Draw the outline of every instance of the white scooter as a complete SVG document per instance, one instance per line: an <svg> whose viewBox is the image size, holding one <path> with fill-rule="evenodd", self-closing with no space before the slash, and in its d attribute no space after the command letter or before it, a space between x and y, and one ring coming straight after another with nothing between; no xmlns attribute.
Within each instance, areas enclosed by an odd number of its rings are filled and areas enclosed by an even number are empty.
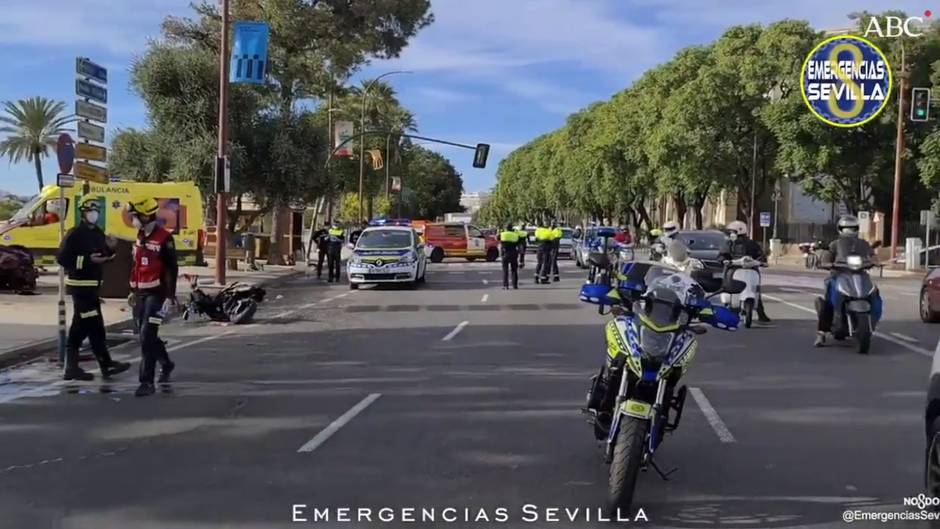
<svg viewBox="0 0 940 529"><path fill-rule="evenodd" d="M760 299L760 275L758 268L766 265L759 261L748 256L744 256L725 263L725 278L730 273L731 279L743 282L746 286L744 290L738 294L722 293L720 297L722 304L729 308L736 308L744 318L745 328L751 328L754 310Z"/></svg>

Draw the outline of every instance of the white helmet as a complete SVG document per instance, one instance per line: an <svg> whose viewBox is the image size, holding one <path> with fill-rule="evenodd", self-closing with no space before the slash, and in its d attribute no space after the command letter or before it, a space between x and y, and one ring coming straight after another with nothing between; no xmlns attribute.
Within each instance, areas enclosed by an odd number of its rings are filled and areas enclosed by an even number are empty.
<svg viewBox="0 0 940 529"><path fill-rule="evenodd" d="M844 215L839 218L837 226L840 236L858 236L859 230L859 220L853 215Z"/></svg>
<svg viewBox="0 0 940 529"><path fill-rule="evenodd" d="M679 230L679 224L674 221L669 221L663 224L662 230L665 236L671 238L676 236Z"/></svg>
<svg viewBox="0 0 940 529"><path fill-rule="evenodd" d="M739 220L736 220L731 222L727 225L726 230L739 236L746 235L748 230L747 226L744 222Z"/></svg>

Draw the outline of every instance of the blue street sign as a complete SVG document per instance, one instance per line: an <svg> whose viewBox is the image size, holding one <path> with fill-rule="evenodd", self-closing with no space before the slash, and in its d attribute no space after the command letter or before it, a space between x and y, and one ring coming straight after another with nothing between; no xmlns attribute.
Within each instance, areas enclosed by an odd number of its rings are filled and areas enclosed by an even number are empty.
<svg viewBox="0 0 940 529"><path fill-rule="evenodd" d="M760 227L771 227L771 212L760 212Z"/></svg>
<svg viewBox="0 0 940 529"><path fill-rule="evenodd" d="M86 58L78 57L76 60L76 72L78 75L90 78L105 84L108 82L108 72L106 68L92 62Z"/></svg>
<svg viewBox="0 0 940 529"><path fill-rule="evenodd" d="M234 35L232 53L230 65L230 83L241 83L264 84L267 66L268 50L270 31L268 24L261 22L253 22L242 21L234 23Z"/></svg>
<svg viewBox="0 0 940 529"><path fill-rule="evenodd" d="M87 81L80 79L76 79L76 94L78 95L103 104L107 104L107 89Z"/></svg>

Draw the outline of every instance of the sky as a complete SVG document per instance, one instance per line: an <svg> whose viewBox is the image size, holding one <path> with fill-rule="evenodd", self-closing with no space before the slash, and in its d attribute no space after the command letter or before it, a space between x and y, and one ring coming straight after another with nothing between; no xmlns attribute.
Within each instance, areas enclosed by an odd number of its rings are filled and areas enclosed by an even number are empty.
<svg viewBox="0 0 940 529"><path fill-rule="evenodd" d="M685 46L711 43L733 24L768 23L787 18L808 20L817 28L847 27L847 12L899 9L918 16L928 8L940 13L940 3L918 1L832 0L479 0L431 0L435 22L417 35L397 59L372 62L357 77L372 77L391 70L407 69L413 73L388 77L403 104L415 114L421 134L469 144L488 143L492 146L487 169L472 168L472 151L428 144L448 157L463 175L465 191L484 191L493 187L499 161L513 150L540 135L562 126L568 115L624 89L648 69L667 60ZM191 15L189 0L0 0L0 60L7 73L0 77L0 102L39 95L73 104L75 55L86 56L110 69L108 139L117 128L146 126L146 108L129 87L128 71L133 60L145 51L148 40L159 36L160 23L166 15ZM28 196L38 191L32 164L11 164L4 159L0 163L0 188ZM58 170L54 155L43 163L47 184Z"/></svg>

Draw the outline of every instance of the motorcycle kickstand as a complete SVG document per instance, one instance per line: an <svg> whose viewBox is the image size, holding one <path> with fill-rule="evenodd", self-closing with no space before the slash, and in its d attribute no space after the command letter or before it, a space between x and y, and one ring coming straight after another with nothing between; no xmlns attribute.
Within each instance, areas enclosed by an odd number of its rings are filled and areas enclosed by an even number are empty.
<svg viewBox="0 0 940 529"><path fill-rule="evenodd" d="M657 464L652 458L649 462L649 466L653 468L661 478L664 481L669 481L669 477L680 469L674 468L667 472L663 472Z"/></svg>

